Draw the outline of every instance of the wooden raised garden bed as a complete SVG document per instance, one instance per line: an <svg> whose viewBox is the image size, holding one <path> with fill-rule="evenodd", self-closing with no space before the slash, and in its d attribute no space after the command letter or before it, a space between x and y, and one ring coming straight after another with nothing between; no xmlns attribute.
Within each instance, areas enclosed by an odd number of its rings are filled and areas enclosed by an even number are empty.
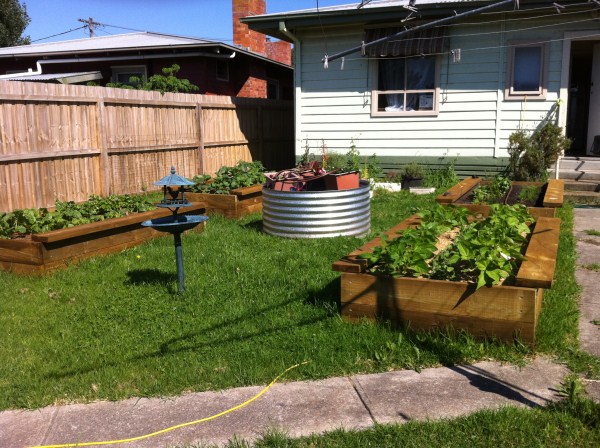
<svg viewBox="0 0 600 448"><path fill-rule="evenodd" d="M500 285L476 289L475 285L462 282L416 278L381 276L367 272L367 260L356 257L380 245L381 241L377 238L333 264L333 270L341 272L341 314L349 319L365 318L390 320L392 324L422 330L450 327L467 331L477 337L486 338L492 337L509 341L517 337L525 343L533 345L535 341L535 330L542 303L543 288L551 288L558 250L560 219L551 217L539 217L531 234L523 261L511 286ZM398 231L419 225L420 219L414 215L388 231L389 238L396 237Z"/></svg>
<svg viewBox="0 0 600 448"><path fill-rule="evenodd" d="M509 204L519 203L518 199L518 193L525 187L540 187L541 194L534 203L524 203L528 206L528 210L532 216L537 217L545 216L550 217L555 216L556 208L561 207L564 201L564 180L553 179L548 181L548 183L534 182L512 182L511 190L508 194L504 201ZM485 204L473 204L473 193L476 188L487 183L480 178L466 178L435 199L437 202L444 205L451 204L462 206L467 208L473 212L478 213L482 212L486 210L489 212L489 206Z"/></svg>
<svg viewBox="0 0 600 448"><path fill-rule="evenodd" d="M0 269L17 273L34 274L40 274L58 268L67 266L71 262L95 256L120 251L138 245L149 239L165 235L150 228L140 226L143 221L170 215L171 211L163 209L157 209L150 211L133 214L123 217L110 219L44 233L30 235L24 238L12 239L0 239ZM180 214L201 214L205 212L204 204L195 204L180 210ZM195 229L201 230L204 226L199 226Z"/></svg>
<svg viewBox="0 0 600 448"><path fill-rule="evenodd" d="M204 203L208 213L214 213L222 215L229 218L238 218L253 213L262 211L263 204L262 191L262 185L258 184L233 190L228 194L191 193L186 193L186 197L193 202L200 202Z"/></svg>

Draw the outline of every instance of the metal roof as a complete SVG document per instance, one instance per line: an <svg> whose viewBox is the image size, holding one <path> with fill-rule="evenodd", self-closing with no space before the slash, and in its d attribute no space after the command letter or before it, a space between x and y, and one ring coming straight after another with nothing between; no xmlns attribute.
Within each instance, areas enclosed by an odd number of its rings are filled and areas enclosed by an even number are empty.
<svg viewBox="0 0 600 448"><path fill-rule="evenodd" d="M74 72L66 73L44 74L36 74L21 76L16 76L12 78L8 77L3 78L3 80L30 81L49 81L56 80L65 84L77 82L83 82L102 79L101 71L88 71L86 72Z"/></svg>
<svg viewBox="0 0 600 448"><path fill-rule="evenodd" d="M0 56L11 55L36 55L49 54L94 52L112 50L128 50L142 48L173 47L207 45L219 45L219 42L210 41L194 38L148 32L138 32L123 34L79 39L46 43L0 48Z"/></svg>
<svg viewBox="0 0 600 448"><path fill-rule="evenodd" d="M268 58L264 55L250 51L248 49L219 42L190 37L150 32L138 32L107 36L103 36L55 42L0 48L0 58L11 58L17 56L25 57L62 56L71 56L110 51L112 53L139 50L179 49L177 50L205 48L210 47L224 49L231 52L238 52L245 55L261 59L283 67L290 68L290 66Z"/></svg>
<svg viewBox="0 0 600 448"><path fill-rule="evenodd" d="M272 13L252 17L265 17L278 16L283 14L287 15L304 14L311 14L360 10L358 7L362 2L355 2L348 4L322 7L318 8L311 8L302 10L290 11L283 13ZM364 5L360 9L365 10L389 7L401 7L409 5L409 0L374 0ZM417 0L417 7L425 5L431 5L451 3L466 3L481 2L484 0Z"/></svg>
<svg viewBox="0 0 600 448"><path fill-rule="evenodd" d="M246 17L241 19L250 29L291 42L289 33L280 31L280 26L284 25L286 30L293 34L297 29L312 27L343 26L360 26L390 22L406 17L408 13L409 0L374 0L359 8L361 1L348 4L260 15ZM415 18L426 19L449 16L455 13L496 3L501 0L416 0L416 9ZM520 0L520 10L541 6L552 7L552 2L547 0ZM560 4L581 4L581 0L561 0ZM508 4L497 11L512 9L514 5Z"/></svg>

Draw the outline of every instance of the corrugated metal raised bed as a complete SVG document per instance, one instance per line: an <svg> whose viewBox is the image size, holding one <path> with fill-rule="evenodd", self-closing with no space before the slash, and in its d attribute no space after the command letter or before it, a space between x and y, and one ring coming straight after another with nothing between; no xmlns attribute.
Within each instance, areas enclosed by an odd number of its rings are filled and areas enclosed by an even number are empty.
<svg viewBox="0 0 600 448"><path fill-rule="evenodd" d="M532 216L537 217L542 216L551 217L555 216L556 208L561 207L564 201L564 181L559 179L551 179L547 183L539 182L522 182L516 181L512 182L510 190L502 200L506 204L523 203L528 206L528 210ZM437 202L444 205L451 204L465 207L474 212L489 212L489 205L485 204L473 204L473 193L479 187L490 183L480 178L468 178L463 180L436 198ZM541 193L531 202L519 201L519 192L525 188L539 187Z"/></svg>
<svg viewBox="0 0 600 448"><path fill-rule="evenodd" d="M319 238L341 236L364 236L370 232L370 188L368 182L361 180L359 188L344 190L303 191L279 191L264 187L262 191L263 195L263 228L266 233L276 236L295 238Z"/></svg>
<svg viewBox="0 0 600 448"><path fill-rule="evenodd" d="M358 256L371 251L382 242L378 237L333 264L331 269L341 272L341 312L343 316L354 319L363 317L388 320L399 326L408 326L412 329L427 330L450 327L467 331L475 336L511 341L516 337L525 343L533 345L538 317L542 306L543 288L551 288L558 250L560 219L551 217L539 217L531 234L523 261L510 286L498 285L476 289L476 285L464 282L418 278L384 276L368 272L368 262ZM387 235L391 239L398 236L396 232L419 225L420 219L414 215L388 231Z"/></svg>

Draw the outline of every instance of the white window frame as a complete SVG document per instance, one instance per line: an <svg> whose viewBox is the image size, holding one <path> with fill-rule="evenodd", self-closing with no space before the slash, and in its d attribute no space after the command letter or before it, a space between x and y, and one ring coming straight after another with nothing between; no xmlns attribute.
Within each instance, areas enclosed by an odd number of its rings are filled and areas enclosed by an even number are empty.
<svg viewBox="0 0 600 448"><path fill-rule="evenodd" d="M130 76L139 76L143 83L147 80L147 67L144 65L132 65L130 66L111 66L112 73L111 78L111 82L115 83L120 82L118 79L118 75L126 74L130 74ZM129 82L122 82L120 83L130 85Z"/></svg>
<svg viewBox="0 0 600 448"><path fill-rule="evenodd" d="M505 100L545 100L547 95L547 77L548 71L549 49L548 43L536 43L520 41L509 42L506 78ZM529 47L540 48L541 62L540 60L539 87L537 90L529 91L518 91L514 89L515 49L525 47Z"/></svg>
<svg viewBox="0 0 600 448"><path fill-rule="evenodd" d="M379 59L376 59L370 66L370 75L372 80L371 97L371 116L376 117L403 117L426 116L439 116L439 111L441 58L438 56L433 56L435 59L435 77L434 82L436 86L432 89L406 90L394 90L386 91L378 90L379 74ZM379 98L379 94L408 94L429 93L433 94L433 108L429 110L406 111L390 112L378 110Z"/></svg>
<svg viewBox="0 0 600 448"><path fill-rule="evenodd" d="M218 59L216 60L215 69L215 75L217 80L221 81L228 82L230 78L230 74L229 63L227 60L222 60ZM224 67L225 69L225 76L220 76L219 71L219 67L220 65Z"/></svg>

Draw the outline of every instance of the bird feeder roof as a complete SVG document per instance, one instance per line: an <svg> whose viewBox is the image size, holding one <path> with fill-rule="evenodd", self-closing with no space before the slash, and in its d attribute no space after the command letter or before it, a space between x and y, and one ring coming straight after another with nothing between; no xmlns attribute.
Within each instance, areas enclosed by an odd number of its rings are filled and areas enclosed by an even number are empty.
<svg viewBox="0 0 600 448"><path fill-rule="evenodd" d="M195 183L183 177L176 174L175 166L171 166L171 174L155 182L154 185L159 186L190 186Z"/></svg>

